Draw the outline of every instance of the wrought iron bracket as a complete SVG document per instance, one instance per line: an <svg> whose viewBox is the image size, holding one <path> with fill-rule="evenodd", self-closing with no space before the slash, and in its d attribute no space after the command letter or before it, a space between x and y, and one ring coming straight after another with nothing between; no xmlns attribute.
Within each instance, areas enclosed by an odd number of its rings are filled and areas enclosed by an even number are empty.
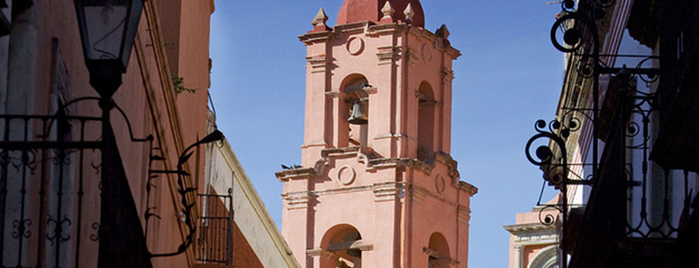
<svg viewBox="0 0 699 268"><path fill-rule="evenodd" d="M182 208L181 212L182 218L189 232L182 243L178 247L176 251L165 253L150 253L151 258L175 256L183 253L190 247L193 242L197 227L194 223L194 209L196 205L196 192L197 188L188 186L185 182L185 177L192 175L184 170L184 164L189 160L193 153L190 150L200 145L217 141L224 139L223 135L219 130L215 130L205 137L186 148L180 155L177 162L177 170L162 170L149 168L154 161L163 161L167 159L161 155L153 154L152 151L160 149L153 146L151 141L151 152L148 171L149 177L146 188L147 196L146 205L148 208L145 213L146 237L150 218L154 216L160 218L157 214L150 212L157 207L150 207L150 193L154 187L152 180L159 178L158 174L173 174L177 175L177 182Z"/></svg>

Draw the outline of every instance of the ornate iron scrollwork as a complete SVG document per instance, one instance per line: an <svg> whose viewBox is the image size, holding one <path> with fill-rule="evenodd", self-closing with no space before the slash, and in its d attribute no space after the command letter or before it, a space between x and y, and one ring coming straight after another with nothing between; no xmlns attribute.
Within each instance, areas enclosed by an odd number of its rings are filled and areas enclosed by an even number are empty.
<svg viewBox="0 0 699 268"><path fill-rule="evenodd" d="M535 129L539 133L530 138L525 147L525 154L527 158L531 163L540 167L544 172L544 178L554 185L560 185L567 181L569 170L567 158L566 139L570 136L571 132L579 129L579 120L575 119L566 124L556 120L551 121L546 129L547 123L543 120L538 120L535 125ZM532 154L532 146L542 139L550 141L545 145L541 145L537 147L534 154Z"/></svg>
<svg viewBox="0 0 699 268"><path fill-rule="evenodd" d="M88 101L94 98L79 98L59 106L55 114L46 116L0 114L0 127L2 131L0 138L0 249L13 250L15 254L0 254L0 265L11 264L16 267L39 266L78 266L80 252L90 247L82 238L82 224L94 220L83 213L87 201L84 196L89 195L94 198L99 198L99 193L87 193L82 185L100 181L91 179L89 171L85 169L85 163L96 158L84 156L101 148L101 140L85 138L86 125L97 124L102 120L98 117L70 115L68 107L82 101ZM31 252L35 252L38 256L27 256Z"/></svg>
<svg viewBox="0 0 699 268"><path fill-rule="evenodd" d="M603 114L630 117L625 126L623 149L642 151L644 155L643 166L643 180L638 183L629 178L629 188L641 185L645 188L647 184L647 158L649 146L648 138L650 117L655 100L654 94L639 91L627 84L619 86L616 97L625 99L600 107L600 76L613 74L620 82L637 78L648 86L658 80L660 69L645 67L659 57L639 55L601 55L597 22L607 15L606 10L615 6L616 0L599 0L583 1L561 0L562 9L550 31L550 38L553 45L557 50L570 54L569 59L575 63L571 66L581 80L588 79L593 83L587 83L591 92L591 106L578 107L576 103L571 107L563 105L558 118L548 124L543 120L538 120L535 125L536 134L527 142L525 154L528 160L535 165L539 166L544 173L544 179L559 190L561 195L557 204L544 204L539 213L540 222L545 225L554 224L559 216L562 231L565 235L567 226L567 216L569 209L568 186L572 184L586 184L592 186L598 172L599 160L598 139L605 139L605 135L600 136L599 129L620 120L599 117ZM676 233L676 226L669 225L669 216L663 215L661 224L650 224L645 205L647 192L644 188L640 220L633 225L629 222L627 227L628 235L647 237L649 232L657 236L668 237L668 233ZM580 163L570 163L566 146L571 133L581 130L586 136L582 139L590 139L591 164L582 159ZM634 68L608 66L609 59L618 58L638 58L638 63ZM560 255L562 268L567 267L568 251L566 243L562 241ZM588 167L591 172L586 178L571 171L570 167ZM630 162L625 173L630 178L634 177ZM628 112L613 112L617 105L619 109L628 109ZM533 148L536 144L541 144L543 140L546 144ZM578 139L577 135L575 140L570 140L577 145Z"/></svg>
<svg viewBox="0 0 699 268"><path fill-rule="evenodd" d="M146 203L147 209L145 213L146 227L147 231L150 217L161 218L152 211L158 208L150 206L150 192L154 187L153 180L160 178L160 174L175 174L177 177L178 193L179 193L182 207L181 214L181 219L185 224L189 232L182 243L178 247L176 251L168 253L159 253L155 254L151 253L151 258L158 257L165 257L178 255L185 252L189 246L193 243L197 228L194 222L196 216L194 212L197 197L196 192L197 188L186 184L185 177L192 175L183 168L185 164L193 154L190 150L200 145L225 139L223 135L219 130L215 130L205 137L186 148L179 157L176 170L157 170L151 168L154 161L162 161L166 159L160 154L153 154L153 151L160 149L153 146L151 141L151 153L149 161L149 178L146 186L147 194L147 201Z"/></svg>

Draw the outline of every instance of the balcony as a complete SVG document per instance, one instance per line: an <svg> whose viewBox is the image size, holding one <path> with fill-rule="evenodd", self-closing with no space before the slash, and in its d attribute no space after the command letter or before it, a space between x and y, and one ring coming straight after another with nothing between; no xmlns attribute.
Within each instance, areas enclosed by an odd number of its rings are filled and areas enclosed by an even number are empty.
<svg viewBox="0 0 699 268"><path fill-rule="evenodd" d="M233 243L234 223L233 219L234 213L229 209L233 207L232 188L228 195L206 194L198 194L198 204L201 215L198 221L198 230L195 251L195 256L197 263L197 267L233 267Z"/></svg>

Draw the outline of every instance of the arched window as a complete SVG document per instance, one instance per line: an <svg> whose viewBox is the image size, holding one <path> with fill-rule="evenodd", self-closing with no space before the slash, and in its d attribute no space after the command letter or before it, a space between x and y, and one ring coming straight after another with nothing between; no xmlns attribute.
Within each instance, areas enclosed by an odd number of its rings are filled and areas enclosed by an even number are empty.
<svg viewBox="0 0 699 268"><path fill-rule="evenodd" d="M342 224L333 227L327 231L323 237L321 244L321 247L327 257L320 260L320 268L335 268L339 267L344 268L361 268L362 252L360 248L359 248L362 243L362 239L361 235L357 229L350 225Z"/></svg>
<svg viewBox="0 0 699 268"><path fill-rule="evenodd" d="M450 257L450 253L448 243L444 236L440 233L436 232L430 236L429 244L428 248L423 249L428 255L428 268L449 268L453 260Z"/></svg>
<svg viewBox="0 0 699 268"><path fill-rule="evenodd" d="M424 80L421 84L417 93L418 103L418 159L428 159L435 148L435 117L436 103L433 90L429 83Z"/></svg>
<svg viewBox="0 0 699 268"><path fill-rule="evenodd" d="M340 126L343 127L345 126L348 131L346 141L340 141L339 147L352 146L367 145L368 126L369 113L368 109L369 105L369 99L366 89L371 88L366 78L361 75L355 74L347 77L343 83L341 95L343 99L340 105Z"/></svg>

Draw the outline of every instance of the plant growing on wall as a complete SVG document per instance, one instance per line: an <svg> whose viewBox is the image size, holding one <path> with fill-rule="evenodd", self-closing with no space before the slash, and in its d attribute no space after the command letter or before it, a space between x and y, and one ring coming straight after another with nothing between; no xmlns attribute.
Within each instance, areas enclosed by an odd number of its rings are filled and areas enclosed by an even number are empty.
<svg viewBox="0 0 699 268"><path fill-rule="evenodd" d="M196 89L194 89L188 88L184 86L184 79L185 78L174 75L171 75L174 88L177 94L179 94L185 91L191 93L195 93Z"/></svg>

